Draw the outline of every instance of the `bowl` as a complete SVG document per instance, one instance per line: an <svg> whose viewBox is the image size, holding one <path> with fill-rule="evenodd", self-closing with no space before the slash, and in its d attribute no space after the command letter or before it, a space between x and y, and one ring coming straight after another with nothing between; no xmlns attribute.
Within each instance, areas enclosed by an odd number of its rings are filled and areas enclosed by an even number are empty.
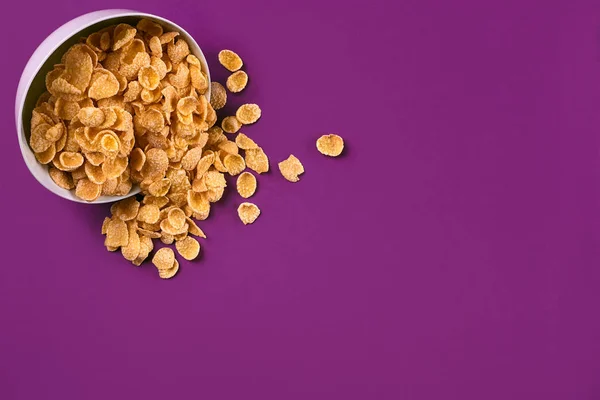
<svg viewBox="0 0 600 400"><path fill-rule="evenodd" d="M64 189L55 184L49 175L47 166L39 163L29 145L30 120L32 111L38 98L45 90L45 75L52 69L54 64L60 63L60 58L70 46L79 42L79 39L105 27L121 23L127 23L134 26L140 18L146 18L161 24L166 30L179 32L181 37L187 41L191 52L201 61L202 69L206 72L209 84L209 89L205 95L210 101L210 73L206 59L201 49L192 36L181 27L173 22L160 16L129 10L111 9L97 11L82 15L69 21L50 34L38 47L31 56L22 73L17 90L15 105L15 118L19 144L23 158L30 172L40 184L53 193L68 200L89 204L107 203L117 201L131 196L140 192L139 186L133 186L129 194L122 196L101 196L94 201L87 202L75 196L74 191Z"/></svg>

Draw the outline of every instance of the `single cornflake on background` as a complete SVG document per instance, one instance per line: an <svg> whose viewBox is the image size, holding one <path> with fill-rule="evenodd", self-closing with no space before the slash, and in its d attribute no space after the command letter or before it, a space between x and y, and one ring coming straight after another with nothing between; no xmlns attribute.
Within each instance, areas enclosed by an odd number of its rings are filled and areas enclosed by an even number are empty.
<svg viewBox="0 0 600 400"><path fill-rule="evenodd" d="M232 72L239 70L243 66L243 62L238 54L230 50L225 49L219 52L218 57L220 63L227 69Z"/></svg>
<svg viewBox="0 0 600 400"><path fill-rule="evenodd" d="M256 104L245 104L240 106L236 112L236 117L239 122L245 125L254 124L261 116L261 111L260 107Z"/></svg>
<svg viewBox="0 0 600 400"><path fill-rule="evenodd" d="M278 164L279 169L284 178L291 182L298 182L300 174L304 173L304 168L299 159L294 156L295 155L290 155L286 160L282 161Z"/></svg>
<svg viewBox="0 0 600 400"><path fill-rule="evenodd" d="M255 193L257 186L257 181L255 176L249 172L243 172L237 179L236 186L237 190L241 197L245 198L249 198Z"/></svg>
<svg viewBox="0 0 600 400"><path fill-rule="evenodd" d="M227 78L226 83L227 88L230 92L234 93L238 93L245 89L247 85L248 81L248 76L246 72L242 71L236 71Z"/></svg>
<svg viewBox="0 0 600 400"><path fill-rule="evenodd" d="M264 173L269 171L269 161L267 156L261 147L251 148L245 151L245 158L246 166L251 169L260 174Z"/></svg>
<svg viewBox="0 0 600 400"><path fill-rule="evenodd" d="M255 204L247 202L239 204L238 210L238 214L240 219L245 225L253 223L259 216L261 212L259 208Z"/></svg>
<svg viewBox="0 0 600 400"><path fill-rule="evenodd" d="M334 134L322 135L317 141L316 144L318 151L325 155L333 157L339 156L342 152L344 148L344 142L342 138L338 135Z"/></svg>

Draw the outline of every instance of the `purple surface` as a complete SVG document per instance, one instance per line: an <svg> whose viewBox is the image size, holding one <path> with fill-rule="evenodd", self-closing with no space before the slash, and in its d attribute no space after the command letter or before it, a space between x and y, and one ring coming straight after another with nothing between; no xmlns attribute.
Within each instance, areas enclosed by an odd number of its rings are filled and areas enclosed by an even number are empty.
<svg viewBox="0 0 600 400"><path fill-rule="evenodd" d="M151 264L138 269L103 248L100 225L109 207L73 204L50 194L31 177L19 155L12 116L17 81L30 53L56 26L91 9L81 1L18 2L4 14L5 52L0 65L6 88L0 94L3 109L1 153L3 219L0 294L0 395L1 399L205 398L210 399L596 399L600 399L600 270L599 266L600 4L590 1L454 1L317 1L289 2L148 0L98 3L107 8L131 8L163 15L188 29L207 53L216 80L227 76L215 61L218 49L233 48L243 56L252 83L230 103L258 102L264 111L260 122L244 131L265 147L273 166L293 152L307 168L298 184L287 183L276 172L260 178L255 201L264 212L253 226L242 226L234 210L241 200L232 193L202 226L208 234L201 262L184 262L176 279L161 282ZM313 148L316 137L338 131L349 143L343 159L324 158Z"/></svg>

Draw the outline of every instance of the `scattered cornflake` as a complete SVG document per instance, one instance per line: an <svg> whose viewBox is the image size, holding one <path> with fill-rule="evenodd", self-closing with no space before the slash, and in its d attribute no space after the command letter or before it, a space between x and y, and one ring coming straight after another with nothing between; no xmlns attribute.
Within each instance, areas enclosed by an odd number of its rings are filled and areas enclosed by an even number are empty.
<svg viewBox="0 0 600 400"><path fill-rule="evenodd" d="M134 221L130 221L127 223L128 229L128 237L129 239L127 245L121 247L121 251L124 258L131 262L135 261L138 257L140 253L141 249L141 244L140 237L137 230L137 226Z"/></svg>
<svg viewBox="0 0 600 400"><path fill-rule="evenodd" d="M344 143L343 139L339 136L335 134L322 135L317 141L316 145L319 152L323 154L328 156L335 157L339 156L342 152L344 148Z"/></svg>
<svg viewBox="0 0 600 400"><path fill-rule="evenodd" d="M255 123L261 116L261 111L260 107L256 104L245 104L240 106L236 112L236 117L239 122L246 125Z"/></svg>
<svg viewBox="0 0 600 400"><path fill-rule="evenodd" d="M284 178L291 182L298 182L300 174L304 173L304 168L299 159L294 156L295 155L290 155L286 160L282 161L278 164L279 169Z"/></svg>
<svg viewBox="0 0 600 400"><path fill-rule="evenodd" d="M222 130L228 133L235 133L240 129L242 125L238 119L234 116L229 116L224 118L221 124Z"/></svg>
<svg viewBox="0 0 600 400"><path fill-rule="evenodd" d="M166 270L172 268L174 265L175 260L175 256L173 250L167 247L163 247L157 251L152 259L152 262L158 270Z"/></svg>
<svg viewBox="0 0 600 400"><path fill-rule="evenodd" d="M221 50L218 55L219 62L227 69L232 72L239 70L243 65L242 60L239 55L234 52L230 50Z"/></svg>
<svg viewBox="0 0 600 400"><path fill-rule="evenodd" d="M137 266L140 266L143 261L148 257L154 246L151 237L146 236L141 234L140 239L140 252L138 256L132 263ZM142 231L138 230L140 233Z"/></svg>
<svg viewBox="0 0 600 400"><path fill-rule="evenodd" d="M113 218L107 223L106 230L105 246L109 247L113 247L117 248L121 246L126 246L129 240L128 228L125 222L117 218Z"/></svg>
<svg viewBox="0 0 600 400"><path fill-rule="evenodd" d="M159 277L163 279L169 279L176 275L179 269L179 264L177 260L174 260L174 262L171 268L163 270L159 269Z"/></svg>
<svg viewBox="0 0 600 400"><path fill-rule="evenodd" d="M200 249L200 245L197 240L193 238L188 236L176 242L175 245L178 252L184 259L189 260L194 260L198 256Z"/></svg>
<svg viewBox="0 0 600 400"><path fill-rule="evenodd" d="M205 238L207 237L204 233L191 218L187 217L189 218L186 219L189 225L188 232L190 234L198 237Z"/></svg>
<svg viewBox="0 0 600 400"><path fill-rule="evenodd" d="M239 204L238 211L238 215L240 219L245 225L254 223L253 222L257 219L260 214L260 210L255 204L247 202Z"/></svg>
<svg viewBox="0 0 600 400"><path fill-rule="evenodd" d="M111 218L107 217L104 218L101 230L101 232L102 235L106 235L109 222L111 221Z"/></svg>
<svg viewBox="0 0 600 400"><path fill-rule="evenodd" d="M240 174L246 167L245 162L241 155L237 154L227 154L223 160L223 164L227 170L228 173L233 176Z"/></svg>
<svg viewBox="0 0 600 400"><path fill-rule="evenodd" d="M249 172L244 172L238 176L236 184L237 190L241 197L245 198L249 198L255 193L257 186L257 181L254 175Z"/></svg>
<svg viewBox="0 0 600 400"><path fill-rule="evenodd" d="M230 92L234 93L238 93L242 91L247 86L248 80L248 76L246 72L242 71L237 71L232 74L227 78L226 83L227 88Z"/></svg>
<svg viewBox="0 0 600 400"><path fill-rule="evenodd" d="M255 142L243 133L239 132L235 140L236 145L241 149L246 150L254 148L257 148L258 146Z"/></svg>
<svg viewBox="0 0 600 400"><path fill-rule="evenodd" d="M250 148L245 151L245 158L246 166L251 169L260 174L263 173L268 172L269 168L269 161L267 156L264 152L262 148L259 147L255 148Z"/></svg>

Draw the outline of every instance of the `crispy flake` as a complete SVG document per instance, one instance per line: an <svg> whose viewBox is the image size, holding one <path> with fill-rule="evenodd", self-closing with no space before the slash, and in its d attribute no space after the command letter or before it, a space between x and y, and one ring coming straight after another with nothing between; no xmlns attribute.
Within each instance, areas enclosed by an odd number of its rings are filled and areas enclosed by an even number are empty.
<svg viewBox="0 0 600 400"><path fill-rule="evenodd" d="M238 211L238 215L240 219L244 224L244 225L251 224L258 218L260 214L260 210L255 204L246 202L239 204Z"/></svg>
<svg viewBox="0 0 600 400"><path fill-rule="evenodd" d="M245 151L245 158L246 166L251 169L260 174L269 171L269 161L267 156L264 152L262 148L258 147L256 148L252 148Z"/></svg>
<svg viewBox="0 0 600 400"><path fill-rule="evenodd" d="M240 106L236 112L236 117L239 122L243 124L252 124L256 122L261 116L261 111L260 107L256 104L245 104Z"/></svg>
<svg viewBox="0 0 600 400"><path fill-rule="evenodd" d="M331 157L335 157L339 156L342 152L344 148L344 142L342 138L338 135L334 134L327 134L329 135L324 135L319 138L316 143L317 148L320 153Z"/></svg>
<svg viewBox="0 0 600 400"><path fill-rule="evenodd" d="M224 118L221 124L222 130L228 133L235 133L240 129L242 125L240 121L234 116L229 116Z"/></svg>
<svg viewBox="0 0 600 400"><path fill-rule="evenodd" d="M219 62L227 69L232 72L239 70L243 65L242 60L239 55L234 52L230 50L221 50L218 55Z"/></svg>
<svg viewBox="0 0 600 400"><path fill-rule="evenodd" d="M300 174L304 173L304 168L300 161L294 155L290 155L287 159L278 163L279 170L284 178L291 182L298 182Z"/></svg>
<svg viewBox="0 0 600 400"><path fill-rule="evenodd" d="M236 186L237 190L241 197L245 198L249 198L255 193L257 186L257 181L254 175L248 172L242 172L237 179Z"/></svg>
<svg viewBox="0 0 600 400"><path fill-rule="evenodd" d="M184 259L189 260L194 260L198 256L200 249L200 245L197 240L193 238L188 236L181 240L177 241L175 245L178 252Z"/></svg>
<svg viewBox="0 0 600 400"><path fill-rule="evenodd" d="M248 82L248 75L243 71L237 71L232 74L227 78L226 85L230 92L234 93L238 93L242 91L246 86Z"/></svg>

